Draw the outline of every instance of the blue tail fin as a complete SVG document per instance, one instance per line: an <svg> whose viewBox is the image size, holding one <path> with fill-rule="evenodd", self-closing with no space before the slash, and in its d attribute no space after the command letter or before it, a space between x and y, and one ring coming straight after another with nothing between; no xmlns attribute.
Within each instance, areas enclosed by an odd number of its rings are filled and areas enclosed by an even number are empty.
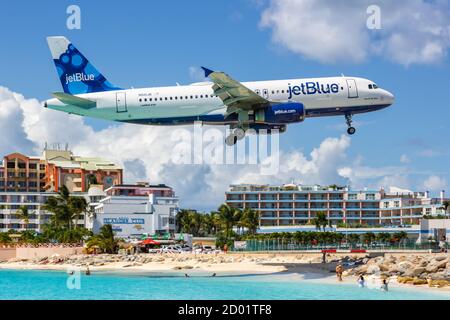
<svg viewBox="0 0 450 320"><path fill-rule="evenodd" d="M86 58L67 38L60 36L48 37L47 40L58 74L62 86L65 93L73 95L86 93L107 91L116 90L121 90L121 88L116 87L109 82Z"/></svg>

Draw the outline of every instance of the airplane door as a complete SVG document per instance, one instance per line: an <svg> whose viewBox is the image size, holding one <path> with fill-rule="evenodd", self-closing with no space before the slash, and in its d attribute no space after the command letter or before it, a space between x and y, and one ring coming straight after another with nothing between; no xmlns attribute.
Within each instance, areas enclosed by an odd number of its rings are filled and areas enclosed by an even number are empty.
<svg viewBox="0 0 450 320"><path fill-rule="evenodd" d="M116 104L117 112L127 112L126 97L126 93L124 92L117 92L116 95Z"/></svg>
<svg viewBox="0 0 450 320"><path fill-rule="evenodd" d="M268 99L269 97L269 93L268 89L263 89L263 98Z"/></svg>
<svg viewBox="0 0 450 320"><path fill-rule="evenodd" d="M347 79L348 93L348 98L358 98L358 92L356 82L354 79Z"/></svg>

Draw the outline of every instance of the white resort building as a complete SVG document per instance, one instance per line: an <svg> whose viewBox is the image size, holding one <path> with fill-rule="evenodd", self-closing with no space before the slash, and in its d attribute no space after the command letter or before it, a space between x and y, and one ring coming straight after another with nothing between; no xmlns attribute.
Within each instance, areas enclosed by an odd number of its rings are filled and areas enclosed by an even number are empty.
<svg viewBox="0 0 450 320"><path fill-rule="evenodd" d="M428 192L415 192L393 188L388 192L383 189L377 190L351 190L347 187L331 186L327 187L316 185L307 186L307 185L288 184L281 186L244 184L232 185L226 193L226 204L240 209L251 208L260 213L260 227L287 226L297 226L312 224L317 212L324 212L334 225L344 222L349 225L381 226L404 225L418 225L423 215L432 215L443 214L444 191L442 191L439 198L431 198Z"/></svg>
<svg viewBox="0 0 450 320"><path fill-rule="evenodd" d="M174 234L175 230L175 217L179 209L178 204L178 199L175 195L173 189L165 185L150 185L147 183L138 183L135 185L115 185L105 190L106 196L100 200L98 204L95 208L95 215L89 225L95 233L105 224L111 224L116 235L123 238L136 237L146 234L152 235L157 234Z"/></svg>

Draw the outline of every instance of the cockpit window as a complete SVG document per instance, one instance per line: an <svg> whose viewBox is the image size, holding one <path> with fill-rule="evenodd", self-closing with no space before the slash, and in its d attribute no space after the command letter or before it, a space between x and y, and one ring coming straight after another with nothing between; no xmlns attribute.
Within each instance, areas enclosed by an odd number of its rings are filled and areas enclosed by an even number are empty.
<svg viewBox="0 0 450 320"><path fill-rule="evenodd" d="M376 89L379 87L375 84L369 84L368 87L370 89Z"/></svg>
<svg viewBox="0 0 450 320"><path fill-rule="evenodd" d="M375 84L373 84L373 89L377 89L379 87Z"/></svg>
<svg viewBox="0 0 450 320"><path fill-rule="evenodd" d="M372 84L369 84L368 87L369 89L373 89L373 88Z"/></svg>

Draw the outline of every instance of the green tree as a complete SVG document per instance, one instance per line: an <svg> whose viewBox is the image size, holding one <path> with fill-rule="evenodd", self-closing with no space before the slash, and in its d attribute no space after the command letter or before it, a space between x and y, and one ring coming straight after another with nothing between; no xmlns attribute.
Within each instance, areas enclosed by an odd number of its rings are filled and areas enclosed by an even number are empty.
<svg viewBox="0 0 450 320"><path fill-rule="evenodd" d="M248 233L252 235L256 234L257 230L259 226L259 213L254 210L250 208L246 208L243 212L241 220L242 222L242 226L246 228Z"/></svg>
<svg viewBox="0 0 450 320"><path fill-rule="evenodd" d="M17 209L16 213L19 217L24 223L25 228L23 229L27 230L28 228L29 221L30 217L30 214L27 206L22 205Z"/></svg>
<svg viewBox="0 0 450 320"><path fill-rule="evenodd" d="M219 207L218 211L220 224L222 225L225 233L225 237L227 240L230 236L232 230L236 223L236 218L240 215L235 212L240 209L238 209L231 207L227 204L223 204Z"/></svg>
<svg viewBox="0 0 450 320"><path fill-rule="evenodd" d="M373 242L376 238L375 234L372 232L368 232L363 234L363 241L369 244Z"/></svg>
<svg viewBox="0 0 450 320"><path fill-rule="evenodd" d="M328 221L327 216L325 212L317 212L316 216L314 219L314 223L316 227L320 232L322 226L323 230L324 232L327 225L328 225Z"/></svg>
<svg viewBox="0 0 450 320"><path fill-rule="evenodd" d="M104 252L111 254L117 253L118 247L118 239L115 238L114 233L110 224L106 224L101 227L99 234L93 235L87 242L87 247L90 248L97 246Z"/></svg>
<svg viewBox="0 0 450 320"><path fill-rule="evenodd" d="M10 233L5 232L1 232L3 233L0 233L0 243L7 244L5 243L10 243L12 240L9 234Z"/></svg>

